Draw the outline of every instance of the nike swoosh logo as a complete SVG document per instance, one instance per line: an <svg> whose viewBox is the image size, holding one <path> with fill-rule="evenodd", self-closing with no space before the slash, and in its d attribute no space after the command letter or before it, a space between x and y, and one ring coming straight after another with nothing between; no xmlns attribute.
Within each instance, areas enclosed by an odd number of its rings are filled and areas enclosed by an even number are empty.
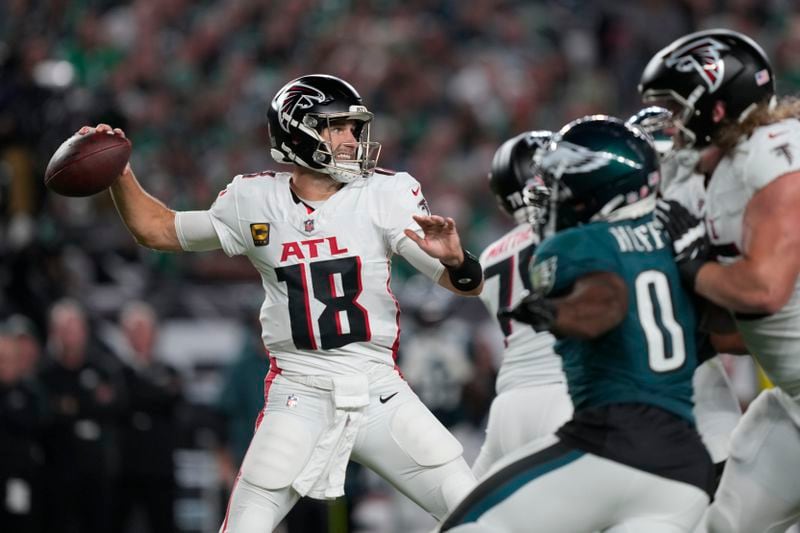
<svg viewBox="0 0 800 533"><path fill-rule="evenodd" d="M419 186L416 188L411 190L412 194L415 196L417 196L420 192L420 188Z"/></svg>
<svg viewBox="0 0 800 533"><path fill-rule="evenodd" d="M382 394L379 398L380 403L382 403L382 404L387 402L399 393L397 392L394 393L385 397Z"/></svg>
<svg viewBox="0 0 800 533"><path fill-rule="evenodd" d="M768 138L770 138L771 139L784 134L787 132L785 131L779 131L781 132L773 133L768 133Z"/></svg>

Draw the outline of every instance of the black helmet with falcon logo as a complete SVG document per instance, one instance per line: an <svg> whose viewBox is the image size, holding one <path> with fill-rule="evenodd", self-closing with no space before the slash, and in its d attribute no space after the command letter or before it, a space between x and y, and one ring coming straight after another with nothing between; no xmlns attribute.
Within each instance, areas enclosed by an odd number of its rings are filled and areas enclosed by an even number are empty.
<svg viewBox="0 0 800 533"><path fill-rule="evenodd" d="M654 55L643 72L638 89L645 102L661 105L672 111L675 124L683 134L687 145L701 147L710 145L712 135L721 125L713 121L712 114L716 101L724 102L727 117L732 120L740 119L755 106L774 97L775 85L770 62L762 48L750 38L738 32L724 29L714 29L693 33L680 38Z"/></svg>
<svg viewBox="0 0 800 533"><path fill-rule="evenodd" d="M374 116L364 105L359 94L350 84L339 78L330 75L314 74L300 77L289 82L278 91L272 101L267 114L272 157L279 163L297 164L321 173L327 174L337 181L346 183L371 174L376 165L380 150L380 143L370 142L370 124ZM356 141L351 158L343 159L335 157L334 148L320 135L323 129L346 120L356 121Z"/></svg>

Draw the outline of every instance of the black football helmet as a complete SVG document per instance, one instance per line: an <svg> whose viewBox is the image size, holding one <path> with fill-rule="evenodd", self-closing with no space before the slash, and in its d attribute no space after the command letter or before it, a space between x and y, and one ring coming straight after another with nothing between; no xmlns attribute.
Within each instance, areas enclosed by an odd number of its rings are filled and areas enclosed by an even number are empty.
<svg viewBox="0 0 800 533"><path fill-rule="evenodd" d="M773 72L768 58L760 46L747 36L734 31L723 29L713 29L685 35L654 55L643 72L638 90L646 103L659 103L670 109L674 113L675 124L684 136L687 145L701 148L710 144L713 134L721 124L713 122L712 113L716 101L724 101L727 115L731 120L739 119L754 106L773 97L775 93Z"/></svg>
<svg viewBox="0 0 800 533"><path fill-rule="evenodd" d="M581 118L567 124L555 135L549 149L542 157L541 164L543 175L551 190L551 194L543 232L544 236L575 226L600 220L613 221L644 216L654 209L659 180L658 158L651 136L639 128L607 115L594 115Z"/></svg>
<svg viewBox="0 0 800 533"><path fill-rule="evenodd" d="M301 76L291 81L279 90L273 99L267 113L272 157L279 163L298 164L315 171L327 174L337 181L346 183L371 174L376 165L380 150L380 143L370 142L370 125L374 115L363 105L360 95L350 84L337 77L319 74ZM357 124L355 135L357 141L350 159L335 158L334 149L320 134L324 128L330 127L332 122L354 120Z"/></svg>
<svg viewBox="0 0 800 533"><path fill-rule="evenodd" d="M537 225L542 212L542 206L549 195L549 191L538 172L535 160L536 154L548 146L552 135L551 131L529 131L516 136L504 142L495 152L488 177L490 189L493 193L501 210L515 219L518 224L527 222Z"/></svg>
<svg viewBox="0 0 800 533"><path fill-rule="evenodd" d="M663 158L672 151L674 144L672 137L665 132L673 126L672 114L668 109L658 106L650 106L642 109L630 117L626 122L629 125L638 127L653 137L655 147L659 157Z"/></svg>

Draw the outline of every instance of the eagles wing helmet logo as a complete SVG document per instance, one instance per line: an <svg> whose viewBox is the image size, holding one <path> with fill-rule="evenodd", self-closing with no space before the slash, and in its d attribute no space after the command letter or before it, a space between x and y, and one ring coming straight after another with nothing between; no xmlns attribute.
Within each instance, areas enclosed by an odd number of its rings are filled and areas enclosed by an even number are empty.
<svg viewBox="0 0 800 533"><path fill-rule="evenodd" d="M279 118L279 124L285 131L289 132L289 122L293 120L294 114L297 109L307 109L318 103L323 103L326 99L326 95L314 87L301 83L296 83L285 90L279 105L281 110Z"/></svg>
<svg viewBox="0 0 800 533"><path fill-rule="evenodd" d="M706 37L699 40L691 42L671 53L666 59L665 63L668 68L673 68L680 72L689 73L694 69L705 82L709 89L709 93L714 93L720 86L725 76L725 64L721 57L720 52L729 50L726 45L710 37Z"/></svg>
<svg viewBox="0 0 800 533"><path fill-rule="evenodd" d="M558 176L565 174L582 173L590 172L606 166L611 162L612 154L594 151L585 147L568 142L563 141L558 143L556 149L547 153L543 158L542 167Z"/></svg>

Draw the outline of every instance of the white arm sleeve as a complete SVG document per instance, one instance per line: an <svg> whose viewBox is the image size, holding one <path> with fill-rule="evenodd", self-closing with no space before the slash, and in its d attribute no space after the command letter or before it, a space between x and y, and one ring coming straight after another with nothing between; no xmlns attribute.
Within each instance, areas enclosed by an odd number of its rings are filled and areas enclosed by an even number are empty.
<svg viewBox="0 0 800 533"><path fill-rule="evenodd" d="M176 213L175 220L175 228L182 249L186 251L207 251L219 249L222 247L219 237L213 225L209 211L183 211Z"/></svg>
<svg viewBox="0 0 800 533"><path fill-rule="evenodd" d="M407 237L403 236L396 244L398 254L408 261L412 266L438 284L440 278L446 267L438 260L425 253L417 244Z"/></svg>

